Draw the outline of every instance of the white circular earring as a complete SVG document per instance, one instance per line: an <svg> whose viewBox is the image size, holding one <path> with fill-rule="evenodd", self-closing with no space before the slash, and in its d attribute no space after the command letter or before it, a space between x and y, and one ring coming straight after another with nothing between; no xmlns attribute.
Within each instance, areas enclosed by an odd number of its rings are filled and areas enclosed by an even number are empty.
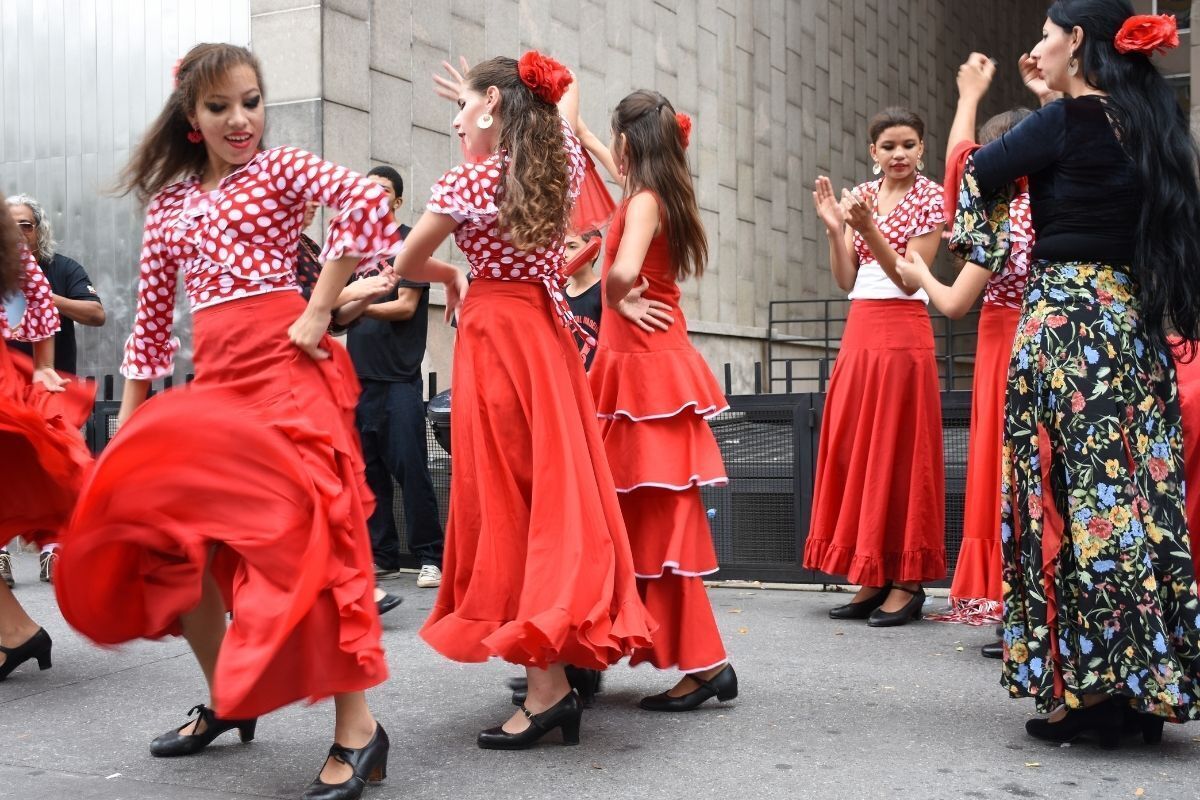
<svg viewBox="0 0 1200 800"><path fill-rule="evenodd" d="M1077 75L1079 68L1079 60L1072 55L1068 63L1067 73L1070 77L1074 77Z"/></svg>
<svg viewBox="0 0 1200 800"><path fill-rule="evenodd" d="M882 170L881 165L876 161L873 165L871 170L873 175L877 175L881 174Z"/></svg>
<svg viewBox="0 0 1200 800"><path fill-rule="evenodd" d="M922 171L923 170L925 165L924 166L923 160L919 159L916 165L917 172L918 171Z"/></svg>
<svg viewBox="0 0 1200 800"><path fill-rule="evenodd" d="M477 119L477 127L481 129L488 129L493 125L494 119L489 113L485 113Z"/></svg>

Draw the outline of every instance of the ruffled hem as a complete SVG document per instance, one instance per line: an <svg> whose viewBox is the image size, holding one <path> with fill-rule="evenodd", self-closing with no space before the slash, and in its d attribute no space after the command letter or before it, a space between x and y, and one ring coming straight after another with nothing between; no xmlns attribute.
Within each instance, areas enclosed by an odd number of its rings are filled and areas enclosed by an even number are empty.
<svg viewBox="0 0 1200 800"><path fill-rule="evenodd" d="M950 593L951 598L983 598L999 604L1002 599L1001 567L1002 563L1001 544L998 539L964 538L961 544Z"/></svg>
<svg viewBox="0 0 1200 800"><path fill-rule="evenodd" d="M850 583L865 586L883 586L889 581L900 582L925 582L943 579L947 575L944 550L928 549L911 550L900 553L877 555L858 554L853 548L835 546L826 540L810 540L805 548L804 567L833 575L846 575Z"/></svg>
<svg viewBox="0 0 1200 800"><path fill-rule="evenodd" d="M1003 607L1001 603L986 599L968 599L951 596L949 610L936 614L926 615L926 619L933 621L977 626L992 625L999 623L1002 619Z"/></svg>
<svg viewBox="0 0 1200 800"><path fill-rule="evenodd" d="M124 378L151 381L171 375L173 371L174 358L182 343L177 337L169 337L165 343L152 343L144 334L136 331L127 338L124 350L124 357L120 372ZM138 348L139 344L143 349L139 355Z"/></svg>
<svg viewBox="0 0 1200 800"><path fill-rule="evenodd" d="M699 353L693 347L637 352L616 352L602 342L597 350L588 378L596 402L597 416L606 419L625 418L635 422L667 418L689 412L708 419L728 409L729 404L717 381Z"/></svg>
<svg viewBox="0 0 1200 800"><path fill-rule="evenodd" d="M674 483L655 481L648 481L640 482L628 487L617 487L616 492L623 494L629 493L639 489L654 488L676 491L684 491L691 488L728 486L729 480L727 476L704 478L699 475L692 475L682 483Z"/></svg>
<svg viewBox="0 0 1200 800"><path fill-rule="evenodd" d="M659 669L674 668L686 673L702 671L727 661L728 657L706 588L699 577L669 575L657 580L638 580L638 587L646 609L659 623L652 647L636 651L630 659L630 666L648 663Z"/></svg>
<svg viewBox="0 0 1200 800"><path fill-rule="evenodd" d="M618 493L624 494L643 488L665 489L681 492L695 487L725 485L728 480L719 446L708 423L698 415L681 414L652 420L636 421L621 417L602 421L600 427L605 449Z"/></svg>
<svg viewBox="0 0 1200 800"><path fill-rule="evenodd" d="M694 488L683 492L650 488L619 495L621 510L628 532L635 576L641 579L658 579L668 574L683 577L699 577L717 572L719 565L705 508L698 489Z"/></svg>

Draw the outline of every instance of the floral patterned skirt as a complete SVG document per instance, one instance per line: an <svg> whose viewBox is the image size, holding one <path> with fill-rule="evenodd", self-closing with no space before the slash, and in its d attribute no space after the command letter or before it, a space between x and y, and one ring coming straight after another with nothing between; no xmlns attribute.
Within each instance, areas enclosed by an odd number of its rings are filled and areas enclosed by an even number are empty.
<svg viewBox="0 0 1200 800"><path fill-rule="evenodd" d="M1178 721L1200 718L1200 610L1185 521L1182 435L1175 373L1170 355L1151 346L1142 327L1134 283L1125 268L1096 263L1037 261L1032 267L1009 371L1002 480L1002 537L1005 649L1002 683L1014 697L1035 697L1039 711L1048 712L1061 701L1074 708L1091 692L1127 697L1134 708ZM1043 522L1043 503L1052 502L1065 522L1061 536Z"/></svg>

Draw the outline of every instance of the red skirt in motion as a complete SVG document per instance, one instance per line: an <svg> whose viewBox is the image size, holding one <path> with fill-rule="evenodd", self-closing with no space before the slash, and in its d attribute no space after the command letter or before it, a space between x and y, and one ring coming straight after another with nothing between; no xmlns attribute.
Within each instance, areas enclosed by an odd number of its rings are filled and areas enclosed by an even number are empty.
<svg viewBox="0 0 1200 800"><path fill-rule="evenodd" d="M615 203L596 167L595 163L589 154L584 150L585 172L578 196L573 206L569 226L572 233L581 234L600 229L609 223L616 207Z"/></svg>
<svg viewBox="0 0 1200 800"><path fill-rule="evenodd" d="M0 547L17 535L53 537L69 517L93 459L79 431L92 411L95 386L74 378L63 393L52 393L30 383L33 367L31 360L21 352L11 350L0 340Z"/></svg>
<svg viewBox="0 0 1200 800"><path fill-rule="evenodd" d="M1179 401L1181 409L1184 443L1186 493L1185 495L1191 553L1196 575L1200 577L1200 351L1189 363L1176 362Z"/></svg>
<svg viewBox="0 0 1200 800"><path fill-rule="evenodd" d="M939 388L932 329L924 303L911 300L853 300L825 401L809 534L804 553L804 567L835 575L846 575L851 583L880 587L889 581L920 582L942 579L946 574L944 534L944 472Z"/></svg>
<svg viewBox="0 0 1200 800"><path fill-rule="evenodd" d="M558 320L542 283L479 279L473 283L460 316L453 371L452 437L453 469L442 583L432 612L420 635L442 655L460 662L481 662L495 656L518 665L542 668L560 662L600 669L649 644L655 624L638 597L628 539L595 418L595 410L574 339Z"/></svg>
<svg viewBox="0 0 1200 800"><path fill-rule="evenodd" d="M1021 313L1020 309L994 304L983 304L979 318L973 384L962 544L959 553L950 594L951 601L984 599L997 603L1001 601L1000 511L1002 446L1008 369L1014 336Z"/></svg>
<svg viewBox="0 0 1200 800"><path fill-rule="evenodd" d="M327 337L321 344L332 356L317 362L288 342L287 328L306 308L299 294L272 293L219 304L194 316L196 382L149 399L122 428L103 453L83 491L64 540L54 582L65 618L84 634L103 645L181 633L179 618L199 602L204 569L210 568L234 614L217 661L214 690L215 713L226 718L254 717L301 699L315 700L374 686L387 677L373 592L372 555L365 522L374 502L366 487L354 418L357 383L347 352Z"/></svg>

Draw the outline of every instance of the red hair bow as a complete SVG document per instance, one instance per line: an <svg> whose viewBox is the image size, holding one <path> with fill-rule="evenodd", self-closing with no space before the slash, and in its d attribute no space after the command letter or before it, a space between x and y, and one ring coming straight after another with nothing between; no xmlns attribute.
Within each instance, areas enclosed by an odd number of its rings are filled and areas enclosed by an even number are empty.
<svg viewBox="0 0 1200 800"><path fill-rule="evenodd" d="M1140 52L1148 56L1155 52L1164 52L1180 45L1175 15L1135 15L1128 18L1118 32L1114 40L1115 49L1121 53Z"/></svg>
<svg viewBox="0 0 1200 800"><path fill-rule="evenodd" d="M539 98L553 105L557 104L573 81L570 71L561 63L532 49L524 54L518 62L518 70L520 78Z"/></svg>
<svg viewBox="0 0 1200 800"><path fill-rule="evenodd" d="M692 128L692 119L685 113L677 112L675 116L678 125L680 129L680 136L683 147L686 149L689 145Z"/></svg>

